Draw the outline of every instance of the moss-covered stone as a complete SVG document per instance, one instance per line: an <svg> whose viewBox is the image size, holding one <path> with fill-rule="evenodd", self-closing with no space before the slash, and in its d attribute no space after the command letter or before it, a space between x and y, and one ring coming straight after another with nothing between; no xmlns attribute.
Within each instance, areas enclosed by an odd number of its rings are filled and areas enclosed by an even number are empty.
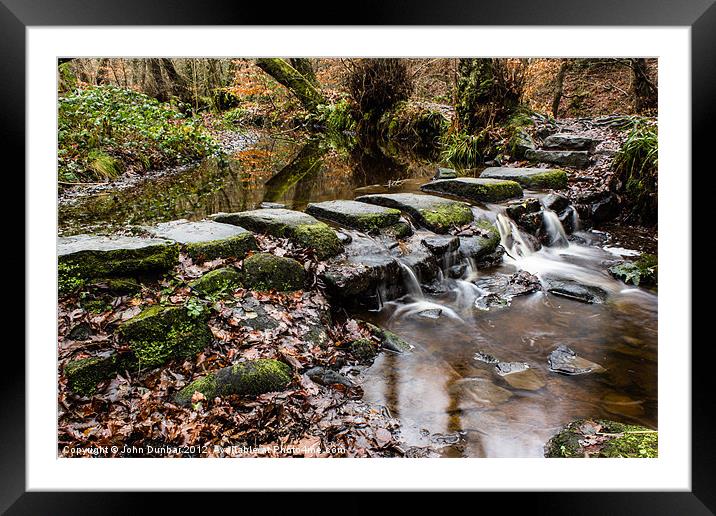
<svg viewBox="0 0 716 516"><path fill-rule="evenodd" d="M401 221L388 227L383 230L382 233L387 236L397 239L404 239L409 237L413 234L413 230L409 223Z"/></svg>
<svg viewBox="0 0 716 516"><path fill-rule="evenodd" d="M247 232L230 238L223 239L204 242L195 242L186 244L186 253L196 261L201 261L212 260L222 258L236 258L241 259L250 251L259 249L257 243L253 234Z"/></svg>
<svg viewBox="0 0 716 516"><path fill-rule="evenodd" d="M436 180L421 186L421 190L447 194L468 200L474 202L498 202L503 200L522 196L522 189L519 183L511 180L494 179L486 178L473 178L466 177L462 178Z"/></svg>
<svg viewBox="0 0 716 516"><path fill-rule="evenodd" d="M94 394L97 384L106 379L113 377L118 372L119 363L115 354L103 357L93 357L76 360L69 362L64 368L64 374L67 379L67 385L75 393L87 396Z"/></svg>
<svg viewBox="0 0 716 516"><path fill-rule="evenodd" d="M354 340L350 345L351 353L362 362L369 362L374 359L378 352L378 347L371 339L365 338Z"/></svg>
<svg viewBox="0 0 716 516"><path fill-rule="evenodd" d="M142 287L140 283L134 279L130 278L102 278L97 280L93 281L93 286L103 289L110 293L118 295L130 295L139 293L141 291Z"/></svg>
<svg viewBox="0 0 716 516"><path fill-rule="evenodd" d="M383 348L400 353L410 351L411 347L409 343L396 334L384 328L379 327L371 323L363 321L363 323L373 336L379 339Z"/></svg>
<svg viewBox="0 0 716 516"><path fill-rule="evenodd" d="M596 420L582 419L570 423L557 434L550 439L545 446L545 457L552 458L652 458L658 457L658 432L642 426L624 424L606 420Z"/></svg>
<svg viewBox="0 0 716 516"><path fill-rule="evenodd" d="M234 267L225 267L208 272L199 278L191 282L189 286L200 295L215 298L230 294L238 287L242 284L242 275Z"/></svg>
<svg viewBox="0 0 716 516"><path fill-rule="evenodd" d="M193 318L184 306L154 306L144 310L138 315L122 324L118 329L120 337L128 342L137 360L139 367L154 367L162 364L173 358L187 358L195 355L202 350L210 343L212 336L206 322L205 314Z"/></svg>
<svg viewBox="0 0 716 516"><path fill-rule="evenodd" d="M290 233L295 241L300 245L313 250L318 258L322 260L341 253L343 248L334 230L327 225L319 222L319 223L307 225L300 225L292 229Z"/></svg>
<svg viewBox="0 0 716 516"><path fill-rule="evenodd" d="M262 291L267 290L288 291L299 290L303 288L305 279L305 270L299 262L291 258L281 257L266 253L257 253L243 261L243 282L245 287L253 290Z"/></svg>
<svg viewBox="0 0 716 516"><path fill-rule="evenodd" d="M644 253L635 261L625 261L610 267L609 271L611 275L627 284L631 283L636 286L656 286L658 275L658 261L655 255Z"/></svg>
<svg viewBox="0 0 716 516"><path fill-rule="evenodd" d="M207 399L234 394L241 395L258 395L263 393L283 390L290 384L292 377L291 368L285 363L271 359L259 359L245 362L240 362L194 381L181 390L175 397L178 404L189 405L195 392L203 394Z"/></svg>
<svg viewBox="0 0 716 516"><path fill-rule="evenodd" d="M567 187L568 176L566 171L558 169L495 167L491 167L484 170L479 177L484 178L488 178L509 180L518 182L522 187L530 189L562 189Z"/></svg>
<svg viewBox="0 0 716 516"><path fill-rule="evenodd" d="M334 222L343 226L353 228L367 232L375 232L392 225L398 223L401 214L399 210L348 200L335 200L308 204L306 212L317 217Z"/></svg>

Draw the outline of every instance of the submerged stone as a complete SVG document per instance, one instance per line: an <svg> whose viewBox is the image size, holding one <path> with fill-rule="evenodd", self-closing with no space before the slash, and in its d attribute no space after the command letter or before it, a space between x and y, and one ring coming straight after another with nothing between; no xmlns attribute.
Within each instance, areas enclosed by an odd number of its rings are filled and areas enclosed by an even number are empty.
<svg viewBox="0 0 716 516"><path fill-rule="evenodd" d="M334 222L343 226L367 232L375 232L398 223L401 215L400 210L348 200L338 200L309 204L305 213Z"/></svg>
<svg viewBox="0 0 716 516"><path fill-rule="evenodd" d="M200 393L207 399L229 395L259 395L267 392L280 391L284 389L290 384L292 377L291 368L285 363L272 359L258 359L239 363L219 370L194 381L182 389L175 397L176 402L182 405L188 405L192 403L192 398L196 392Z"/></svg>
<svg viewBox="0 0 716 516"><path fill-rule="evenodd" d="M568 150L589 151L593 151L600 141L589 137L566 133L559 133L548 136L544 140L542 148L556 150Z"/></svg>
<svg viewBox="0 0 716 516"><path fill-rule="evenodd" d="M225 267L208 272L199 278L189 283L190 287L199 294L210 297L214 297L231 294L237 288L242 284L242 277L238 270L232 267Z"/></svg>
<svg viewBox="0 0 716 516"><path fill-rule="evenodd" d="M597 304L606 302L608 294L605 290L597 286L583 284L573 280L561 279L546 279L547 289L552 294L570 299L587 303L593 303Z"/></svg>
<svg viewBox="0 0 716 516"><path fill-rule="evenodd" d="M131 276L152 273L166 272L175 266L178 260L179 245L167 240L152 238L112 236L85 235L58 238L58 271L59 289L61 294L68 293L79 288L91 279L122 276Z"/></svg>
<svg viewBox="0 0 716 516"><path fill-rule="evenodd" d="M562 189L567 187L567 174L564 170L556 169L528 168L496 167L491 167L484 170L479 177L484 178L490 178L517 181L523 188L536 189Z"/></svg>
<svg viewBox="0 0 716 516"><path fill-rule="evenodd" d="M508 401L514 395L511 391L497 385L487 378L479 376L461 379L450 385L448 389L451 396L457 400L457 407L459 410L492 409Z"/></svg>
<svg viewBox="0 0 716 516"><path fill-rule="evenodd" d="M497 373L512 387L516 389L533 391L538 390L544 387L545 383L528 364L520 362L498 362L495 366Z"/></svg>
<svg viewBox="0 0 716 516"><path fill-rule="evenodd" d="M548 163L561 166L565 166L579 168L583 168L589 166L589 157L587 151L571 151L549 150L538 150L530 149L525 152L525 159L532 162L537 162Z"/></svg>
<svg viewBox="0 0 716 516"><path fill-rule="evenodd" d="M505 180L501 179L464 177L462 178L438 180L420 186L421 190L430 192L448 194L473 202L498 202L507 199L522 196L522 189L519 183L511 180Z"/></svg>
<svg viewBox="0 0 716 516"><path fill-rule="evenodd" d="M435 196L404 193L398 194L375 194L358 197L357 201L396 209L406 212L418 224L437 233L447 233L450 229L468 224L473 220L473 214L469 205L462 202L450 200Z"/></svg>
<svg viewBox="0 0 716 516"><path fill-rule="evenodd" d="M658 457L658 431L637 425L629 425L612 421L599 419L580 419L570 423L548 441L545 446L545 457L550 458L654 458Z"/></svg>
<svg viewBox="0 0 716 516"><path fill-rule="evenodd" d="M603 372L604 368L601 365L577 356L575 352L567 346L562 344L558 346L555 350L551 352L548 358L548 362L549 366L552 371L569 375L580 375L595 372Z"/></svg>
<svg viewBox="0 0 716 516"><path fill-rule="evenodd" d="M173 358L191 358L205 348L211 341L212 335L206 323L205 313L194 318L184 306L161 306L157 305L145 309L138 315L121 324L118 329L119 336L128 342L136 358L138 367L142 368L159 366Z"/></svg>
<svg viewBox="0 0 716 516"><path fill-rule="evenodd" d="M305 279L305 271L301 263L291 258L277 256L267 253L257 253L243 261L243 283L246 288L259 291L272 290L285 291L303 290Z"/></svg>
<svg viewBox="0 0 716 516"><path fill-rule="evenodd" d="M342 253L343 247L335 231L326 224L317 220L309 214L297 211L284 209L261 209L250 211L231 213L221 213L213 215L212 219L218 222L240 226L256 232L264 233L281 238L287 238L296 244L313 250L319 259L324 259Z"/></svg>
<svg viewBox="0 0 716 516"><path fill-rule="evenodd" d="M174 241L183 245L188 255L197 260L213 260L219 258L243 258L251 250L256 250L258 247L254 236L247 230L238 226L207 220L196 222L192 222L185 220L179 220L157 224L149 230L154 236Z"/></svg>

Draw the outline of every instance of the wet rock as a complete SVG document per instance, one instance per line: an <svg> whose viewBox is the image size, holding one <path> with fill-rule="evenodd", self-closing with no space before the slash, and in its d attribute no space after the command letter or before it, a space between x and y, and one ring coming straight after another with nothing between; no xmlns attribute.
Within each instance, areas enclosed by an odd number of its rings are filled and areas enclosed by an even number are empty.
<svg viewBox="0 0 716 516"><path fill-rule="evenodd" d="M262 209L283 209L287 208L285 204L273 202L267 202L265 201L260 203L259 208Z"/></svg>
<svg viewBox="0 0 716 516"><path fill-rule="evenodd" d="M324 386L328 386L336 384L340 384L350 388L354 386L353 382L345 376L333 370L323 367L314 367L305 372L306 376L316 383Z"/></svg>
<svg viewBox="0 0 716 516"><path fill-rule="evenodd" d="M358 197L357 201L386 207L395 208L408 214L418 224L436 233L446 234L452 228L464 226L473 220L472 210L468 204L430 195L425 195L402 193L400 194L375 194Z"/></svg>
<svg viewBox="0 0 716 516"><path fill-rule="evenodd" d="M437 167L436 172L433 178L437 180L438 179L452 179L457 177L457 172L453 169L447 168Z"/></svg>
<svg viewBox="0 0 716 516"><path fill-rule="evenodd" d="M245 301L243 305L234 309L231 317L239 321L241 321L242 325L255 330L263 331L273 329L279 327L279 322L267 312L265 308L260 303L252 304Z"/></svg>
<svg viewBox="0 0 716 516"><path fill-rule="evenodd" d="M343 231L337 231L336 234L339 240L343 246L349 245L352 241L352 238L350 234L342 232Z"/></svg>
<svg viewBox="0 0 716 516"><path fill-rule="evenodd" d="M98 278L135 276L141 274L166 272L175 266L178 261L179 246L173 242L164 239L116 236L112 237L85 234L75 236L58 238L58 272L59 290L61 294L69 293L82 287L87 281Z"/></svg>
<svg viewBox="0 0 716 516"><path fill-rule="evenodd" d="M464 276L467 269L467 264L461 263L450 267L447 272L448 276L453 279L458 279Z"/></svg>
<svg viewBox="0 0 716 516"><path fill-rule="evenodd" d="M593 151L600 142L600 140L582 136L566 133L560 133L558 134L550 135L544 139L543 148L547 149L558 150Z"/></svg>
<svg viewBox="0 0 716 516"><path fill-rule="evenodd" d="M528 364L520 362L498 362L495 367L497 374L501 376L510 386L516 389L533 391L538 390L545 386L545 383L534 370L530 368Z"/></svg>
<svg viewBox="0 0 716 516"><path fill-rule="evenodd" d="M399 259L402 263L410 268L416 275L419 282L423 283L427 283L435 279L438 273L439 269L438 261L439 255L435 255L427 251L423 246L411 244L409 252L400 256Z"/></svg>
<svg viewBox="0 0 716 516"><path fill-rule="evenodd" d="M551 193L542 198L542 204L548 209L553 211L557 213L561 213L570 206L570 201L568 197L555 193Z"/></svg>
<svg viewBox="0 0 716 516"><path fill-rule="evenodd" d="M495 366L496 371L500 376L504 376L510 374L516 373L523 372L529 369L529 364L522 362L498 362Z"/></svg>
<svg viewBox="0 0 716 516"><path fill-rule="evenodd" d="M176 402L181 405L191 405L193 396L198 392L208 399L234 394L239 395L258 395L263 393L283 390L290 384L292 377L291 368L285 363L271 359L258 359L244 362L240 362L193 381L179 392L175 398Z"/></svg>
<svg viewBox="0 0 716 516"><path fill-rule="evenodd" d="M273 290L282 291L289 291L300 290L304 287L305 277L305 271L301 263L291 258L277 256L267 253L256 253L243 261L243 283L246 288L259 291Z"/></svg>
<svg viewBox="0 0 716 516"><path fill-rule="evenodd" d="M522 196L522 189L518 182L510 180L485 178L483 177L477 178L465 177L461 178L438 180L422 185L421 190L430 192L447 194L467 200L471 202L498 202L507 199Z"/></svg>
<svg viewBox="0 0 716 516"><path fill-rule="evenodd" d="M417 315L420 317L428 319L439 319L442 313L442 309L438 308L434 308L432 309L428 309L420 311Z"/></svg>
<svg viewBox="0 0 716 516"><path fill-rule="evenodd" d="M65 366L63 372L66 378L69 389L78 394L86 396L90 396L96 392L97 384L116 375L119 367L119 362L115 353L106 354L106 355L75 360L68 362Z"/></svg>
<svg viewBox="0 0 716 516"><path fill-rule="evenodd" d="M556 169L528 168L496 167L491 167L484 170L479 177L484 178L491 178L516 181L524 188L537 189L559 189L566 188L567 184L567 174L564 170Z"/></svg>
<svg viewBox="0 0 716 516"><path fill-rule="evenodd" d="M536 147L535 143L531 135L524 130L518 129L510 140L509 147L510 152L515 160L521 160L525 158L525 153L529 150L534 150Z"/></svg>
<svg viewBox="0 0 716 516"><path fill-rule="evenodd" d="M525 152L525 159L532 162L546 163L563 166L578 168L586 168L589 164L589 159L587 151L570 151L548 150L534 150L530 149Z"/></svg>
<svg viewBox="0 0 716 516"><path fill-rule="evenodd" d="M601 365L577 356L575 352L564 344L558 346L555 350L551 352L548 358L548 362L549 366L552 371L568 375L580 375L595 372L603 372L604 368Z"/></svg>
<svg viewBox="0 0 716 516"><path fill-rule="evenodd" d="M395 239L404 239L409 237L413 235L413 229L411 225L403 220L382 230L382 234L388 237L391 237Z"/></svg>
<svg viewBox="0 0 716 516"><path fill-rule="evenodd" d="M478 287L487 293L476 300L475 307L482 310L488 310L494 307L500 308L509 306L513 298L517 296L530 294L541 290L541 284L538 278L525 271L519 271L511 275L497 274L490 276L480 278L474 282Z"/></svg>
<svg viewBox="0 0 716 516"><path fill-rule="evenodd" d="M550 458L654 458L658 456L658 431L637 425L629 425L612 421L599 419L579 419L568 424L548 441L545 446L545 457Z"/></svg>
<svg viewBox="0 0 716 516"><path fill-rule="evenodd" d="M221 213L211 216L214 221L240 226L255 232L265 233L276 237L287 238L296 244L313 250L319 259L325 259L342 253L343 247L337 236L335 231L326 224L318 221L309 214L291 210L281 209L261 209L257 210L234 213Z"/></svg>
<svg viewBox="0 0 716 516"><path fill-rule="evenodd" d="M156 305L145 309L138 315L121 324L118 329L121 339L128 342L136 358L139 367L145 368L158 366L173 358L191 358L205 348L211 341L212 335L206 323L206 314L191 316L184 306L162 306Z"/></svg>
<svg viewBox="0 0 716 516"><path fill-rule="evenodd" d="M398 223L401 215L400 210L348 200L338 200L309 204L305 212L316 217L331 221L346 227L352 228L367 232L375 232Z"/></svg>
<svg viewBox="0 0 716 516"><path fill-rule="evenodd" d="M474 260L478 266L495 260L499 261L504 251L500 245L500 237L499 232L495 226L489 222L484 220L477 220L474 225L482 233L478 236L460 236L460 244L458 251L463 258Z"/></svg>
<svg viewBox="0 0 716 516"><path fill-rule="evenodd" d="M239 271L232 267L225 267L208 272L199 278L189 283L192 290L203 296L214 298L227 295L231 295L242 283L242 276Z"/></svg>
<svg viewBox="0 0 716 516"><path fill-rule="evenodd" d="M587 303L602 303L606 301L608 294L602 287L583 284L573 280L561 279L556 279L546 278L547 291L553 294L559 296Z"/></svg>
<svg viewBox="0 0 716 516"><path fill-rule="evenodd" d="M623 261L611 266L608 270L611 275L625 283L637 286L654 286L657 284L658 270L658 263L655 255L645 253L640 256L638 260L634 261Z"/></svg>
<svg viewBox="0 0 716 516"><path fill-rule="evenodd" d="M609 221L614 219L619 216L621 208L619 198L616 194L606 191L601 191L581 195L575 198L574 204L581 218L595 224Z"/></svg>
<svg viewBox="0 0 716 516"><path fill-rule="evenodd" d="M368 322L362 321L362 322L371 333L375 337L380 340L383 348L395 352L400 353L410 351L412 348L410 344L398 335L384 328L379 327Z"/></svg>
<svg viewBox="0 0 716 516"><path fill-rule="evenodd" d="M514 394L510 391L497 385L487 378L477 376L460 380L452 384L448 389L451 396L455 398L457 402L457 409L462 410L489 409L494 408L508 401Z"/></svg>
<svg viewBox="0 0 716 516"><path fill-rule="evenodd" d="M190 222L186 220L178 220L169 222L161 223L147 229L149 233L156 237L174 241L183 245L188 255L197 260L212 260L220 258L242 258L251 250L256 250L258 247L254 236L247 230L238 226L208 220L196 222Z"/></svg>
<svg viewBox="0 0 716 516"><path fill-rule="evenodd" d="M367 364L372 363L379 351L378 347L376 345L371 339L361 338L350 343L350 349L352 354L363 363Z"/></svg>
<svg viewBox="0 0 716 516"><path fill-rule="evenodd" d="M434 254L441 256L449 252L452 252L458 249L460 242L459 238L452 236L435 235L437 236L432 236L421 239L421 244L424 246Z"/></svg>
<svg viewBox="0 0 716 516"><path fill-rule="evenodd" d="M499 360L495 357L487 353L480 351L479 351L475 353L474 358L479 361L489 364L495 364L499 363Z"/></svg>

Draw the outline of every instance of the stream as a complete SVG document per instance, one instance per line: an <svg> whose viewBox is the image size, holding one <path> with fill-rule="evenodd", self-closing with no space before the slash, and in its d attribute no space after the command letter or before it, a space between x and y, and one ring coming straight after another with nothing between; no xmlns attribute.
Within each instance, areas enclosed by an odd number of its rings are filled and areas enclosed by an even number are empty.
<svg viewBox="0 0 716 516"><path fill-rule="evenodd" d="M506 252L500 265L482 270L456 259L444 260L438 281L429 288L421 286L418 275L406 265L402 266L407 295L383 302L379 310L358 312L354 315L393 331L414 346L413 353L381 353L364 375L362 385L367 402L387 407L392 415L401 419L401 439L409 449L450 457L543 457L543 444L565 423L586 417L609 419L657 428L657 296L653 291L620 283L608 274L604 263L656 245L647 238L634 245L617 227L607 232L579 230L568 237L556 215L544 217L551 244L536 250L496 203L472 207L475 214L496 223ZM295 141L259 136L233 154L224 167L210 161L121 189L99 189L61 200L59 210L60 234L102 231L181 218L200 220L214 213L256 209L263 203L279 203L288 208L303 210L309 202L354 198L361 194L415 192L434 174L436 162L411 155L399 157L379 149L346 151L313 141L303 146ZM486 303L493 283L522 270L536 276L544 287L549 278L568 279L599 287L609 294L605 303L585 303L540 291L514 297L498 305ZM572 376L551 371L547 358L560 345L566 345L579 356L602 366L604 371ZM493 362L522 364L529 374L505 374ZM459 275L449 272L456 264L464 269ZM525 196L540 197L546 192L525 192Z"/></svg>

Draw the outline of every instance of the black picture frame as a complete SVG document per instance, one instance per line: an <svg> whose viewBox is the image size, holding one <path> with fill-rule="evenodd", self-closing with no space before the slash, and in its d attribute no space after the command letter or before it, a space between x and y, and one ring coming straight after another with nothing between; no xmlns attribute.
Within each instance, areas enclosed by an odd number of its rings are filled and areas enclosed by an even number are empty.
<svg viewBox="0 0 716 516"><path fill-rule="evenodd" d="M359 8L325 2L282 4L163 0L146 1L74 0L0 0L0 99L0 136L6 151L20 158L15 170L24 170L25 126L25 31L28 26L67 25L281 25L285 24L308 25L414 25L691 26L692 116L692 170L712 170L709 155L714 140L716 77L716 5L713 0L680 0L656 2L645 0L543 0L539 2L504 0L487 2L463 0L432 1L362 1ZM711 363L706 355L711 344L707 340L692 347L692 490L688 492L601 493L478 493L469 501L450 497L450 505L485 509L493 501L515 510L556 514L713 514L716 508L715 448L710 439L713 408L709 378ZM25 420L25 352L7 337L2 356L6 364L0 377L3 400L0 415L0 508L8 514L119 514L146 504L136 498L154 495L126 493L52 493L26 492L25 485ZM352 493L340 497L341 512L357 512L380 502L371 495L368 503L365 494ZM161 501L164 512L188 507L194 495L175 493ZM424 503L422 494L414 494L402 507L404 512ZM304 501L295 494L286 500L293 508L316 503L314 497ZM350 12L341 16L342 23L327 19L330 14L346 9ZM226 497L213 494L212 503L221 503ZM685 353L691 343L683 342ZM667 315L659 323L668 323Z"/></svg>

